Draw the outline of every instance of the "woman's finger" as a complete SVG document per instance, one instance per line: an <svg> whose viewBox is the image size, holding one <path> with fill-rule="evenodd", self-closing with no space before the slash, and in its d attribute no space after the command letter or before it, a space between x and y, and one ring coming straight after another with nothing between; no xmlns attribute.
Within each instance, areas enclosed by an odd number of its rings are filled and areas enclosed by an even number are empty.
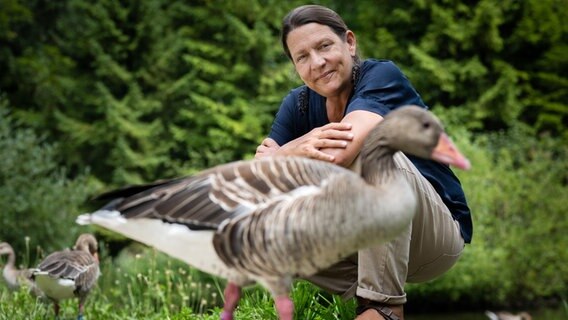
<svg viewBox="0 0 568 320"><path fill-rule="evenodd" d="M333 162L335 158L334 156L327 154L316 149L312 149L312 150L310 153L309 157L313 159L331 162Z"/></svg>
<svg viewBox="0 0 568 320"><path fill-rule="evenodd" d="M319 139L314 143L314 147L318 149L325 148L346 148L348 144L348 142L344 140L330 139Z"/></svg>
<svg viewBox="0 0 568 320"><path fill-rule="evenodd" d="M352 128L352 124L348 123L336 122L332 122L325 125L320 128L322 131L331 130L349 130Z"/></svg>
<svg viewBox="0 0 568 320"><path fill-rule="evenodd" d="M353 134L349 131L343 131L332 129L334 130L326 130L322 131L319 135L319 139L330 139L345 140L350 141L354 138Z"/></svg>
<svg viewBox="0 0 568 320"><path fill-rule="evenodd" d="M268 148L273 147L279 147L278 143L274 140L270 138L266 138L262 141L261 145L268 147Z"/></svg>

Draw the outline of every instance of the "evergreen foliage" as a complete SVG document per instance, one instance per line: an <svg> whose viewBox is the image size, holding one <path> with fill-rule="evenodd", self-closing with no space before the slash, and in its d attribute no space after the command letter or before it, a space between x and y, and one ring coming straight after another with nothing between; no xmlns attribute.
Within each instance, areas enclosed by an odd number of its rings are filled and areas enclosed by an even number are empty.
<svg viewBox="0 0 568 320"><path fill-rule="evenodd" d="M526 1L500 0L458 1L424 0L408 0L404 1L384 1L377 4L373 1L358 3L354 19L363 53L367 56L385 58L398 62L430 106L448 108L459 116L466 127L479 132L496 131L509 128L519 121L529 124L541 132L549 132L567 137L566 126L568 122L568 47L567 4L565 0Z"/></svg>
<svg viewBox="0 0 568 320"><path fill-rule="evenodd" d="M279 49L273 45L281 17L285 11L269 2L232 1L229 6L207 1L188 3L184 1L100 1L93 3L81 0L74 0L61 4L31 2L28 7L34 15L32 22L23 22L12 29L28 29L35 23L42 34L9 43L11 48L26 47L39 37L44 41L33 44L23 56L13 53L15 74L10 85L22 87L11 91L9 97L17 109L16 116L29 125L50 132L49 139L66 141L61 150L71 168L91 167L93 174L104 182L117 184L136 183L168 177L249 156L268 129L277 101L274 90L290 82L288 73L281 67L282 58ZM57 17L47 21L43 14L48 11Z"/></svg>

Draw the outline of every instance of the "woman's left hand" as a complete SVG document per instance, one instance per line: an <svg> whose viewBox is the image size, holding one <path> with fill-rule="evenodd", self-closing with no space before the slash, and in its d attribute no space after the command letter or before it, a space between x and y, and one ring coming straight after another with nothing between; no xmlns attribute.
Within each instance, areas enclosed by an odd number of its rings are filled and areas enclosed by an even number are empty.
<svg viewBox="0 0 568 320"><path fill-rule="evenodd" d="M270 138L265 138L257 148L256 151L255 158L260 158L272 155L277 151L280 147L276 141Z"/></svg>

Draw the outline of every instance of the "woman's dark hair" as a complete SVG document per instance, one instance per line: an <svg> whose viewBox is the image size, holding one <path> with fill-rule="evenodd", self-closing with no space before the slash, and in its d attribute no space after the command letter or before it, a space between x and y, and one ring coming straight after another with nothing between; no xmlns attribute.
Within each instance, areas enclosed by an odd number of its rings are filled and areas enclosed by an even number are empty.
<svg viewBox="0 0 568 320"><path fill-rule="evenodd" d="M292 59L287 43L287 37L290 32L297 28L310 23L316 23L327 26L342 39L345 39L345 35L348 30L347 26L341 17L334 11L325 7L317 5L304 5L294 9L286 15L283 21L281 32L281 39L284 50L288 58Z"/></svg>

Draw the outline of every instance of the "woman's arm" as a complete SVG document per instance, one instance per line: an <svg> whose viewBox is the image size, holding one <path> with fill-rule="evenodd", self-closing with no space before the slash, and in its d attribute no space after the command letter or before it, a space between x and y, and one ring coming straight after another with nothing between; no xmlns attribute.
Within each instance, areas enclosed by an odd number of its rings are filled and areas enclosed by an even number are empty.
<svg viewBox="0 0 568 320"><path fill-rule="evenodd" d="M357 156L362 148L364 141L370 130L376 126L384 118L376 113L362 110L357 110L347 114L341 122L337 123L330 123L324 126L316 128L304 135L281 146L280 146L273 140L269 138L264 139L257 149L255 158L259 158L271 155L289 155L302 156L334 163L344 167L349 167Z"/></svg>
<svg viewBox="0 0 568 320"><path fill-rule="evenodd" d="M353 138L348 142L344 148L320 148L319 151L328 155L334 159L329 161L344 167L349 167L358 155L363 145L365 139L369 133L383 118L381 115L370 111L357 110L347 114L340 123L348 123L353 124L351 130L349 130Z"/></svg>
<svg viewBox="0 0 568 320"><path fill-rule="evenodd" d="M335 156L320 150L323 149L331 150L338 149L345 149L353 138L353 134L350 131L352 127L351 123L343 122L339 123L335 122L324 125L321 127L315 128L306 134L280 146L274 140L266 137L258 147L254 158L260 158L266 156L278 155L297 156L302 156L320 160L332 162L335 160Z"/></svg>

